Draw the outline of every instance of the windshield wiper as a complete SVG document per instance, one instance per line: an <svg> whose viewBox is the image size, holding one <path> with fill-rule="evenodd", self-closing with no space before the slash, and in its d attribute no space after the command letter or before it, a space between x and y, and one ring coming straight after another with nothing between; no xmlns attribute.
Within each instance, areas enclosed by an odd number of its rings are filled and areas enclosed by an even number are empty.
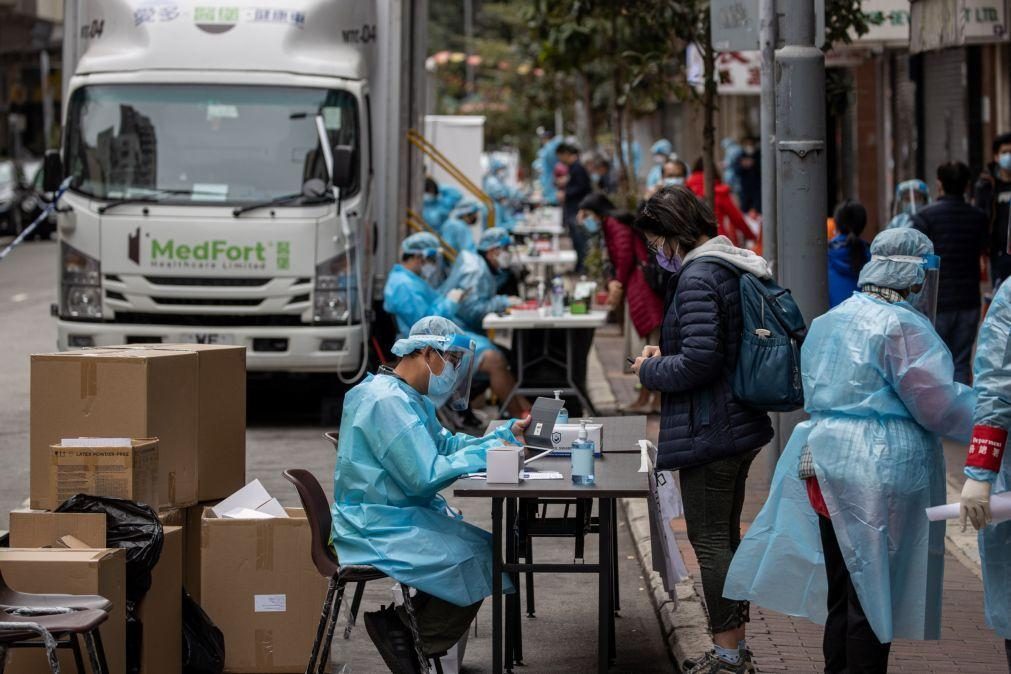
<svg viewBox="0 0 1011 674"><path fill-rule="evenodd" d="M247 212L258 209L273 206L284 205L296 201L300 201L299 205L314 204L329 202L333 201L333 196L327 194L312 196L308 196L301 192L296 194L291 194L280 196L270 200L255 203L233 209L232 213L234 217L238 217Z"/></svg>
<svg viewBox="0 0 1011 674"><path fill-rule="evenodd" d="M155 194L141 195L113 200L97 208L98 214L103 214L113 208L123 205L142 203L157 203L161 201L164 196L181 195L191 196L195 193L191 190L177 189L164 189L157 190Z"/></svg>

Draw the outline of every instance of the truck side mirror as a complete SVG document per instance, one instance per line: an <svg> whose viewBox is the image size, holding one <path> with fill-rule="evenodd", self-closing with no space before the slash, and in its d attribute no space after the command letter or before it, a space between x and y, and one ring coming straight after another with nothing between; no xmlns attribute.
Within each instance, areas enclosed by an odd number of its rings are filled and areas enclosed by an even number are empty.
<svg viewBox="0 0 1011 674"><path fill-rule="evenodd" d="M47 150L45 154L43 166L43 192L56 192L59 188L64 179L64 170L60 154L58 150Z"/></svg>
<svg viewBox="0 0 1011 674"><path fill-rule="evenodd" d="M352 186L354 182L353 147L349 145L338 145L333 148L333 167L332 180L334 187L343 190Z"/></svg>

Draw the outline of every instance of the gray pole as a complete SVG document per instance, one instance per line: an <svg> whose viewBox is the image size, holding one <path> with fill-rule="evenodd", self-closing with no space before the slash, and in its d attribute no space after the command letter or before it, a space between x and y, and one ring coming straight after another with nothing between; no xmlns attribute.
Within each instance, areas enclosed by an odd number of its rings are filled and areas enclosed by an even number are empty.
<svg viewBox="0 0 1011 674"><path fill-rule="evenodd" d="M48 52L45 48L40 51L40 82L42 97L43 125L43 146L44 150L50 149L50 139L55 124L53 92L49 85L50 69L50 60Z"/></svg>
<svg viewBox="0 0 1011 674"><path fill-rule="evenodd" d="M815 21L814 0L779 0L784 20L782 26L785 46L776 52L777 83L776 130L778 173L778 198L777 249L779 264L778 277L780 284L791 290L808 324L827 310L826 216L825 87L824 54L815 45ZM802 412L780 415L780 437L788 437L794 426L804 417Z"/></svg>
<svg viewBox="0 0 1011 674"><path fill-rule="evenodd" d="M473 47L473 0L464 0L464 24L466 63L466 85L468 97L475 94L475 67L470 63Z"/></svg>
<svg viewBox="0 0 1011 674"><path fill-rule="evenodd" d="M772 264L774 274L778 274L779 268L777 257L777 222L776 143L775 52L777 44L778 17L776 13L776 0L760 0L759 12L760 16L761 84L761 123L760 136L762 195L762 249L764 257ZM775 434L767 456L770 466L769 475L774 472L775 465L782 451L783 443L780 433L779 414L773 414L772 418Z"/></svg>

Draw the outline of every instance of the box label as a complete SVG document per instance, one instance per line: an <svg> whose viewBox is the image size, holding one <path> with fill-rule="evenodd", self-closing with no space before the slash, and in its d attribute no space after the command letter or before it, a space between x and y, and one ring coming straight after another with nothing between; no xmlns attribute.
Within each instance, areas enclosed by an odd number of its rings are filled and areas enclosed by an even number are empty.
<svg viewBox="0 0 1011 674"><path fill-rule="evenodd" d="M271 594L269 595L254 595L254 612L286 612L286 594Z"/></svg>

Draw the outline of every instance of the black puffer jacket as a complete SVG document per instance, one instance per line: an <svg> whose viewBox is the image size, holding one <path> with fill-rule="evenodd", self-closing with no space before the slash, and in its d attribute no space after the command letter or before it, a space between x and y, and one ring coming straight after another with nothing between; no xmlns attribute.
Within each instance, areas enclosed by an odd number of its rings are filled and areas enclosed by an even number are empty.
<svg viewBox="0 0 1011 674"><path fill-rule="evenodd" d="M673 470L707 463L757 450L772 440L773 432L768 415L736 401L731 390L731 382L741 343L742 321L739 279L733 272L717 264L701 258L688 264L670 281L661 338L661 356L645 360L640 369L640 380L646 388L661 392L661 416L657 468Z"/></svg>
<svg viewBox="0 0 1011 674"><path fill-rule="evenodd" d="M938 297L938 312L948 312L981 307L979 261L981 255L988 250L988 224L986 216L983 212L967 203L960 196L940 196L939 200L913 216L913 226L924 234L932 241L935 253L941 257Z"/></svg>

